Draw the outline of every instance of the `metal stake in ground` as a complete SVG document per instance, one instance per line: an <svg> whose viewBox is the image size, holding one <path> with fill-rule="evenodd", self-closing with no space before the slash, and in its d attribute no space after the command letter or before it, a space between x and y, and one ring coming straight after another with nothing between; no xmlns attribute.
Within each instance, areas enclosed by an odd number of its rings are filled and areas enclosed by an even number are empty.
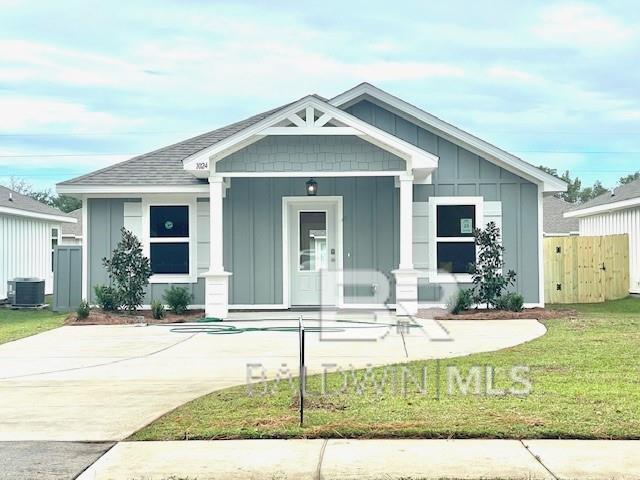
<svg viewBox="0 0 640 480"><path fill-rule="evenodd" d="M305 355L305 332L302 314L299 317L299 390L300 412L300 426L303 427L304 415L304 398L306 378Z"/></svg>

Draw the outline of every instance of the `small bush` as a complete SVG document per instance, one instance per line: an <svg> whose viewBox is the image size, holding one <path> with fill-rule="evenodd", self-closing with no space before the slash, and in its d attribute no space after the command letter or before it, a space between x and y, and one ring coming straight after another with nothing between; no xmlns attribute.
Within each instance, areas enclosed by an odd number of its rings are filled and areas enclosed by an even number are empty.
<svg viewBox="0 0 640 480"><path fill-rule="evenodd" d="M153 318L157 320L164 318L166 313L165 308L163 303L157 300L154 300L151 304L151 310Z"/></svg>
<svg viewBox="0 0 640 480"><path fill-rule="evenodd" d="M508 311L519 312L523 310L524 303L524 299L522 295L514 292L510 292L503 295L497 299L496 306L499 310L504 310Z"/></svg>
<svg viewBox="0 0 640 480"><path fill-rule="evenodd" d="M82 300L76 310L77 315L78 319L86 319L89 315L90 311L90 307L89 303L85 300Z"/></svg>
<svg viewBox="0 0 640 480"><path fill-rule="evenodd" d="M103 285L96 285L94 288L97 303L103 311L115 311L119 308L119 304L118 297L116 290L112 287L107 286Z"/></svg>
<svg viewBox="0 0 640 480"><path fill-rule="evenodd" d="M173 286L164 294L163 298L171 311L175 314L180 315L184 313L194 297L186 288Z"/></svg>
<svg viewBox="0 0 640 480"><path fill-rule="evenodd" d="M459 290L450 297L447 304L448 309L451 313L456 314L469 309L473 304L473 291L466 289Z"/></svg>

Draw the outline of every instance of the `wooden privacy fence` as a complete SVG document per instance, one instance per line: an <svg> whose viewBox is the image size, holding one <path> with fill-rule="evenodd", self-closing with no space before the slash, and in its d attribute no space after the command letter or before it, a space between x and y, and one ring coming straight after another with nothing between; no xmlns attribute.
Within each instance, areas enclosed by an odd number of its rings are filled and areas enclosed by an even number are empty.
<svg viewBox="0 0 640 480"><path fill-rule="evenodd" d="M549 237L544 239L545 300L548 303L593 303L626 297L629 293L629 242L627 234L619 235L578 237L579 236L561 237Z"/></svg>

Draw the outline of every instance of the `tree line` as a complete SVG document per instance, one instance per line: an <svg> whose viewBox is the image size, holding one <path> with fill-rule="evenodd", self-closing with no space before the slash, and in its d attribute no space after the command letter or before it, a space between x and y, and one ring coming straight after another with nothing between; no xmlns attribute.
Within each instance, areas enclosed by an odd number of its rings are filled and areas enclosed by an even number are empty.
<svg viewBox="0 0 640 480"><path fill-rule="evenodd" d="M610 191L608 188L604 187L600 181L596 180L592 186L582 186L582 181L577 177L572 177L568 170L561 174L555 169L540 165L540 169L567 182L568 186L567 191L556 194L556 196L570 203L584 203L601 195ZM636 172L619 178L618 185L623 185L640 179L640 170Z"/></svg>

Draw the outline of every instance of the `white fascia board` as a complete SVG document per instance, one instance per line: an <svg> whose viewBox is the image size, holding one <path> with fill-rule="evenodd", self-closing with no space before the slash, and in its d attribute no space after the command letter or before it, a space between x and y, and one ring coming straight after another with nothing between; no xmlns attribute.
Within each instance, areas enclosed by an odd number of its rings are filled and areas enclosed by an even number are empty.
<svg viewBox="0 0 640 480"><path fill-rule="evenodd" d="M115 185L59 185L55 186L58 194L95 194L130 194L153 193L164 193L168 194L181 193L209 193L209 188L208 184L196 185L140 185L136 186L130 185L123 185L119 186Z"/></svg>
<svg viewBox="0 0 640 480"><path fill-rule="evenodd" d="M369 84L363 83L331 99L329 103L337 107L341 107L355 101L361 97L366 96L379 101L410 117L407 119L415 123L416 119L421 126L430 127L445 136L455 140L489 158L488 159L510 171L542 185L545 192L562 192L567 190L567 183L531 165L519 158L446 122L431 114Z"/></svg>
<svg viewBox="0 0 640 480"><path fill-rule="evenodd" d="M566 212L563 214L564 218L584 217L608 212L633 207L640 206L640 197L610 203Z"/></svg>
<svg viewBox="0 0 640 480"><path fill-rule="evenodd" d="M233 147L239 144L245 146L251 143L252 138L258 140L264 137L270 128L285 120L293 114L307 107L313 107L325 113L329 113L337 120L352 128L355 133L359 132L359 136L369 142L386 149L405 159L413 162L412 168L424 168L433 169L437 168L439 157L423 150L368 123L336 107L311 96L307 96L286 108L235 134L183 160L183 169L193 171L197 171L194 165L200 162L218 161L226 156L231 152L236 151ZM330 131L331 127L324 127ZM209 165L208 170L212 170Z"/></svg>
<svg viewBox="0 0 640 480"><path fill-rule="evenodd" d="M34 212L17 208L12 208L8 207L0 206L0 214L4 214L29 218L33 218L48 221L54 222L71 223L77 223L77 219L73 217L69 217L60 215L48 214Z"/></svg>

